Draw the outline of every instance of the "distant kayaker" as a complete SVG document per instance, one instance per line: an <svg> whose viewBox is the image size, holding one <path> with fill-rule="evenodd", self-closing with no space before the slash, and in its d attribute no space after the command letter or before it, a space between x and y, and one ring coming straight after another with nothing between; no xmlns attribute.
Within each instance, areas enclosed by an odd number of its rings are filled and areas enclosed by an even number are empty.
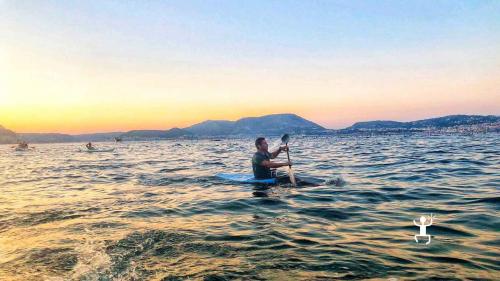
<svg viewBox="0 0 500 281"><path fill-rule="evenodd" d="M260 137L256 139L255 144L257 151L254 155L252 159L252 166L255 179L266 179L273 178L274 176L271 170L276 168L289 166L292 162L283 162L279 163L270 161L270 159L276 158L282 151L286 151L287 147L281 147L275 151L271 153L268 150L268 143L264 137Z"/></svg>
<svg viewBox="0 0 500 281"><path fill-rule="evenodd" d="M28 145L27 142L23 141L21 141L18 145L18 149L22 150L26 150L28 149Z"/></svg>
<svg viewBox="0 0 500 281"><path fill-rule="evenodd" d="M90 142L86 144L86 148L89 150L95 150L95 146L94 148L91 142Z"/></svg>

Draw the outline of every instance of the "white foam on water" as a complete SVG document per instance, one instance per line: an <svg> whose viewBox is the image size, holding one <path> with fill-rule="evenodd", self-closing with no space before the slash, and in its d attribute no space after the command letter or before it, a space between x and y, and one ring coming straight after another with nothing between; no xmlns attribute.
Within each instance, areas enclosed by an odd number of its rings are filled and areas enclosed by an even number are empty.
<svg viewBox="0 0 500 281"><path fill-rule="evenodd" d="M326 183L328 185L332 185L342 187L340 186L345 186L347 182L345 181L341 175L340 176L333 178L327 180Z"/></svg>
<svg viewBox="0 0 500 281"><path fill-rule="evenodd" d="M78 258L78 263L74 268L71 277L72 280L101 280L104 275L110 280L117 281L122 281L141 280L140 277L136 271L137 266L134 261L131 261L123 272L118 273L113 271L113 263L111 257L106 252L106 246L104 242L93 238L99 236L88 229L84 229L88 236L84 244L75 250L79 253Z"/></svg>
<svg viewBox="0 0 500 281"><path fill-rule="evenodd" d="M99 276L103 274L109 274L112 262L110 257L107 254L105 250L105 245L103 241L99 241L92 237L98 237L94 233L87 229L85 229L86 233L88 234L88 238L85 239L85 243L81 246L74 249L79 253L78 258L78 262L75 266L73 270L72 279L78 280L84 278L87 280L98 280Z"/></svg>

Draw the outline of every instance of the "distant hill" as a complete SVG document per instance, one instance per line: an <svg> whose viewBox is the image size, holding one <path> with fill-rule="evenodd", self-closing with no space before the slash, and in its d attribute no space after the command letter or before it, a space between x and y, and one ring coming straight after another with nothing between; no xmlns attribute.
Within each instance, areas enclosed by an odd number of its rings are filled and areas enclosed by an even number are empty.
<svg viewBox="0 0 500 281"><path fill-rule="evenodd" d="M119 136L124 140L141 140L162 139L171 139L176 138L189 137L193 134L183 129L176 128L168 130L136 130L130 131Z"/></svg>
<svg viewBox="0 0 500 281"><path fill-rule="evenodd" d="M0 144L12 144L17 143L18 139L16 133L1 126L0 127Z"/></svg>
<svg viewBox="0 0 500 281"><path fill-rule="evenodd" d="M69 142L73 142L77 141L74 136L66 134L52 133L19 133L18 135L20 139L29 143L52 143Z"/></svg>
<svg viewBox="0 0 500 281"><path fill-rule="evenodd" d="M347 130L362 129L372 129L393 128L401 128L405 127L404 122L390 121L386 121L378 120L376 121L358 122L353 125L350 127L346 128Z"/></svg>
<svg viewBox="0 0 500 281"><path fill-rule="evenodd" d="M438 128L444 128L460 126L500 122L500 116L488 115L489 116L473 115L450 115L448 116L440 117L408 122L386 121L380 121L358 122L343 130L367 130L402 129L408 130L413 129Z"/></svg>
<svg viewBox="0 0 500 281"><path fill-rule="evenodd" d="M195 135L213 136L220 135L225 135L232 131L234 127L235 122L231 121L223 120L208 120L203 122L193 125L189 127L185 128L185 130L190 132Z"/></svg>
<svg viewBox="0 0 500 281"><path fill-rule="evenodd" d="M473 125L487 123L491 123L500 122L500 116L489 115L485 116L477 115L450 115L442 117L433 118L410 122L408 122L409 126L415 128L419 128L434 127L438 128L458 126L467 125Z"/></svg>
<svg viewBox="0 0 500 281"><path fill-rule="evenodd" d="M258 117L251 117L243 118L236 121L217 120L219 121L209 120L186 128L184 129L198 136L228 136L245 135L249 136L262 135L277 135L285 133L308 134L312 134L325 131L326 129L319 125L294 114L274 114Z"/></svg>
<svg viewBox="0 0 500 281"><path fill-rule="evenodd" d="M124 133L121 132L115 132L111 133L104 133L86 134L74 135L54 133L18 133L19 138L30 143L51 143L74 142L80 142L103 141L113 141L115 136L116 137Z"/></svg>

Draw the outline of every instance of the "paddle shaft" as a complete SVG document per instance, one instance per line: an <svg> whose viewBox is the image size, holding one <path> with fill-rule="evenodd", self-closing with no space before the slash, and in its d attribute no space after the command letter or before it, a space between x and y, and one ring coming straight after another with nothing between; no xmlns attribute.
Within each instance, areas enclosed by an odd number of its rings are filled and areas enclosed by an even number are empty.
<svg viewBox="0 0 500 281"><path fill-rule="evenodd" d="M288 144L286 143L285 145L287 149L286 148L287 157L289 164L289 168L291 168L290 161L289 153Z"/></svg>
<svg viewBox="0 0 500 281"><path fill-rule="evenodd" d="M289 154L288 143L286 143L286 148L287 156L289 164L289 173L290 181L293 187L294 186L295 188L296 184L295 177L294 177L290 162L290 158Z"/></svg>

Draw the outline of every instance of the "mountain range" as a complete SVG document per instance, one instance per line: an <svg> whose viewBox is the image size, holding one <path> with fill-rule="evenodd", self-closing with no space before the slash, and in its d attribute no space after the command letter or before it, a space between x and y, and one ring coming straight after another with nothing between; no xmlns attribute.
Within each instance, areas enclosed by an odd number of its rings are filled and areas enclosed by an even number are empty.
<svg viewBox="0 0 500 281"><path fill-rule="evenodd" d="M451 115L447 116L408 122L386 121L380 121L358 122L343 130L370 130L393 129L413 129L438 128L445 128L458 126L475 125L479 124L500 122L500 116L486 115L488 116L478 115Z"/></svg>
<svg viewBox="0 0 500 281"><path fill-rule="evenodd" d="M345 133L401 131L418 131L434 129L439 130L450 128L458 128L470 126L484 126L486 131L500 131L500 116L489 115L485 116L479 115L453 115L408 122L388 121L381 120L364 122L358 122L347 128L339 130L327 129L313 122L294 114L273 114L264 116L243 118L235 121L219 120L209 120L184 128L174 128L167 130L134 130L126 132L118 132L74 135L51 133L16 133L0 126L0 143L15 143L22 140L32 143L73 142L104 141L111 141L116 138L120 138L126 141L189 138L204 138L246 136L263 136L280 135L284 133L308 135L319 135Z"/></svg>
<svg viewBox="0 0 500 281"><path fill-rule="evenodd" d="M315 134L328 131L325 128L301 117L294 114L273 114L259 117L249 117L240 119L236 121L218 120L209 120L184 128L175 128L163 131L159 130L137 130L128 132L120 136L126 140L158 139L179 138L214 137L239 136L279 135L284 132L298 134Z"/></svg>
<svg viewBox="0 0 500 281"><path fill-rule="evenodd" d="M185 130L195 135L217 136L232 135L281 135L285 129L288 133L305 134L312 134L325 131L325 128L315 123L294 114L274 114L260 117L249 117L240 119L236 121L216 120L210 120L185 128Z"/></svg>

